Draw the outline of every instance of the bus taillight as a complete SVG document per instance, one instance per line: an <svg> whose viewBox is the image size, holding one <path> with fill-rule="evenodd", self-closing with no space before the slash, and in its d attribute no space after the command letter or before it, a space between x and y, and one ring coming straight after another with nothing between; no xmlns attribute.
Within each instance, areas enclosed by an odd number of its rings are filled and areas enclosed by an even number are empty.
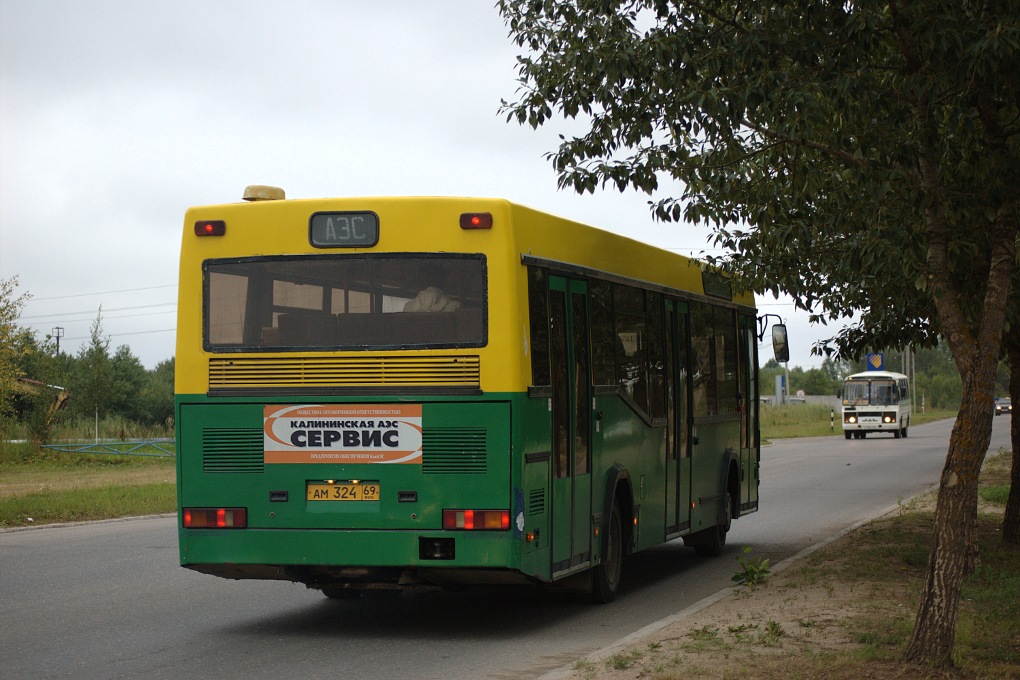
<svg viewBox="0 0 1020 680"><path fill-rule="evenodd" d="M203 220L195 222L194 231L196 236L221 236L225 234L225 221L221 220Z"/></svg>
<svg viewBox="0 0 1020 680"><path fill-rule="evenodd" d="M510 513L506 510L443 510L443 528L458 530L507 530L510 526Z"/></svg>
<svg viewBox="0 0 1020 680"><path fill-rule="evenodd" d="M491 229L493 225L493 217L491 213L465 213L460 216L460 227L465 230L476 229Z"/></svg>
<svg viewBox="0 0 1020 680"><path fill-rule="evenodd" d="M183 508L183 527L188 528L247 528L247 513L246 508Z"/></svg>

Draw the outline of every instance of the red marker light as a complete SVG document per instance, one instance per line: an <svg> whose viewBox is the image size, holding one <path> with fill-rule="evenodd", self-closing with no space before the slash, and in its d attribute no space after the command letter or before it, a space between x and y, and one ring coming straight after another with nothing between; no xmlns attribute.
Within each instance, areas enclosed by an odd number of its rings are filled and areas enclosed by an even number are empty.
<svg viewBox="0 0 1020 680"><path fill-rule="evenodd" d="M182 511L184 528L205 528L238 529L247 527L247 513L246 508L184 508Z"/></svg>
<svg viewBox="0 0 1020 680"><path fill-rule="evenodd" d="M493 218L491 213L465 213L460 216L460 227L465 230L482 229L491 229L493 225Z"/></svg>
<svg viewBox="0 0 1020 680"><path fill-rule="evenodd" d="M205 221L199 221L195 223L194 230L196 236L221 236L225 234L225 222L221 220L207 220Z"/></svg>
<svg viewBox="0 0 1020 680"><path fill-rule="evenodd" d="M443 510L443 528L459 530L508 530L510 526L510 513L506 510L482 510L466 509L464 510Z"/></svg>

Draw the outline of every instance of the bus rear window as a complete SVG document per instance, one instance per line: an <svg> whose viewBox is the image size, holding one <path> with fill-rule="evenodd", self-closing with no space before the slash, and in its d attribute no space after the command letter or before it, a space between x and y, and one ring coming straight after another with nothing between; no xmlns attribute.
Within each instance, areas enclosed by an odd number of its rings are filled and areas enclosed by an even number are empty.
<svg viewBox="0 0 1020 680"><path fill-rule="evenodd" d="M469 347L485 345L486 267L483 255L370 254L366 255L292 256L205 261L204 266L204 348L209 351L231 351Z"/></svg>

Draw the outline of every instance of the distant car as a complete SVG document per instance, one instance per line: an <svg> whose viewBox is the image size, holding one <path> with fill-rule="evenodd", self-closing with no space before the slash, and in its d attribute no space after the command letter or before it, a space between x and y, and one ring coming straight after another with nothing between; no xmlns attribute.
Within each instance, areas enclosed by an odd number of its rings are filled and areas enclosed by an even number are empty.
<svg viewBox="0 0 1020 680"><path fill-rule="evenodd" d="M995 415L1010 414L1012 413L1012 407L1010 398L999 398L995 403Z"/></svg>

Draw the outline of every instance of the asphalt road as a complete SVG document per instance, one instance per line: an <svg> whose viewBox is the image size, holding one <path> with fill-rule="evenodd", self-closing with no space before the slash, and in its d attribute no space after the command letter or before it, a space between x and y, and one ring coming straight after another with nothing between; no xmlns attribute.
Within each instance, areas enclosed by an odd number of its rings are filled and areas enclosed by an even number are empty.
<svg viewBox="0 0 1020 680"><path fill-rule="evenodd" d="M156 518L0 532L0 678L339 678L379 679L408 678L532 678L563 666L729 586L742 545L753 546L755 557L770 557L774 563L820 541L851 524L876 515L936 483L946 455L950 422L910 428L910 438L873 437L848 441L840 437L781 441L763 450L761 511L735 522L725 554L717 559L699 559L678 541L627 559L618 601L602 606L579 603L541 589L487 589L368 598L338 603L294 583L236 582L193 573L177 566L175 518ZM1009 417L994 418L992 451L1009 446Z"/></svg>

